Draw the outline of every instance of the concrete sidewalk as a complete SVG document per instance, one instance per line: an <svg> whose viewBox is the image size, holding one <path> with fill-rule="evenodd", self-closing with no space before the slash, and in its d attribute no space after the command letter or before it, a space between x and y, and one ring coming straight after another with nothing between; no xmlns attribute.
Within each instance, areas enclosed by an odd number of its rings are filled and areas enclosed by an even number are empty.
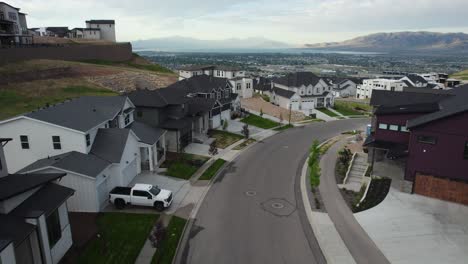
<svg viewBox="0 0 468 264"><path fill-rule="evenodd" d="M354 259L358 263L390 263L384 254L380 250L366 232L360 225L347 205L338 189L335 177L335 167L338 156L338 151L345 145L347 138L333 145L322 157L320 163L320 167L322 170L321 181L319 189L326 209L337 230Z"/></svg>

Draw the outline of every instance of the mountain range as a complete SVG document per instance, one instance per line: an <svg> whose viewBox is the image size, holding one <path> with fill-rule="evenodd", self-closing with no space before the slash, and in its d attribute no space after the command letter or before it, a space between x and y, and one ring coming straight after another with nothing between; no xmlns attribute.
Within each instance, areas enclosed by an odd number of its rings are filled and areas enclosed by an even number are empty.
<svg viewBox="0 0 468 264"><path fill-rule="evenodd" d="M363 36L340 42L331 42L315 44L306 44L304 48L312 49L350 51L388 52L406 51L425 52L459 52L468 53L468 34L462 33L446 33L424 32L395 32L393 33L379 33Z"/></svg>
<svg viewBox="0 0 468 264"><path fill-rule="evenodd" d="M256 38L235 38L220 40L204 40L193 38L177 36L172 37L157 38L133 41L132 44L133 48L143 50L143 49L163 51L209 51L214 49L219 50L235 50L258 49L273 49L290 48L293 46L289 44L260 37Z"/></svg>

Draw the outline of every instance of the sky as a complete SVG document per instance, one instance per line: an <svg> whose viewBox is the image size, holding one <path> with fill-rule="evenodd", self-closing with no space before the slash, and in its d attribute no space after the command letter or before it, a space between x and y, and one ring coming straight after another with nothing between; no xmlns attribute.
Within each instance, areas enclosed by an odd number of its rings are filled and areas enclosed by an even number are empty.
<svg viewBox="0 0 468 264"><path fill-rule="evenodd" d="M98 1L86 0L6 0L9 4L19 8L26 13L29 27L55 26L85 27L85 20L94 19L116 19L117 41L128 41L176 36L190 37L209 40L216 39L260 37L298 45L313 43L340 41L371 33L405 31L468 32L468 0L311 0L160 0L102 0Z"/></svg>

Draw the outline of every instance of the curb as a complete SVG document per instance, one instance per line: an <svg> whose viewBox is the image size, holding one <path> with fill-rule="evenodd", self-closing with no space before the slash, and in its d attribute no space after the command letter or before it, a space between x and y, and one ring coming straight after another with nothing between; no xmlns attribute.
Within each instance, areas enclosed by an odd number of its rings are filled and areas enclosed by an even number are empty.
<svg viewBox="0 0 468 264"><path fill-rule="evenodd" d="M320 235L319 228L316 222L313 218L313 213L310 202L309 197L309 193L307 189L307 178L308 162L309 158L307 157L302 168L300 183L300 187L303 205L307 218L315 236L319 244L321 250L328 264L329 263L334 263L333 259L329 252L325 251L326 240ZM326 140L319 145L319 148L331 141L341 136L339 135ZM328 217L328 213L323 213L326 214ZM332 221L333 225L334 227L334 223ZM341 241L341 236L339 236ZM336 226L335 229L337 232ZM343 242L344 245L344 241Z"/></svg>

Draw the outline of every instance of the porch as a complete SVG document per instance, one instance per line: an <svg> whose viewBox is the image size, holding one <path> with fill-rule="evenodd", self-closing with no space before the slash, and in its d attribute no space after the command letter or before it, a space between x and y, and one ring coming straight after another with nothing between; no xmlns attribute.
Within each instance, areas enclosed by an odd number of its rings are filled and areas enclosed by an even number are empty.
<svg viewBox="0 0 468 264"><path fill-rule="evenodd" d="M141 169L141 171L156 171L159 167L165 160L166 156L165 140L165 136L162 136L154 145L140 144Z"/></svg>

